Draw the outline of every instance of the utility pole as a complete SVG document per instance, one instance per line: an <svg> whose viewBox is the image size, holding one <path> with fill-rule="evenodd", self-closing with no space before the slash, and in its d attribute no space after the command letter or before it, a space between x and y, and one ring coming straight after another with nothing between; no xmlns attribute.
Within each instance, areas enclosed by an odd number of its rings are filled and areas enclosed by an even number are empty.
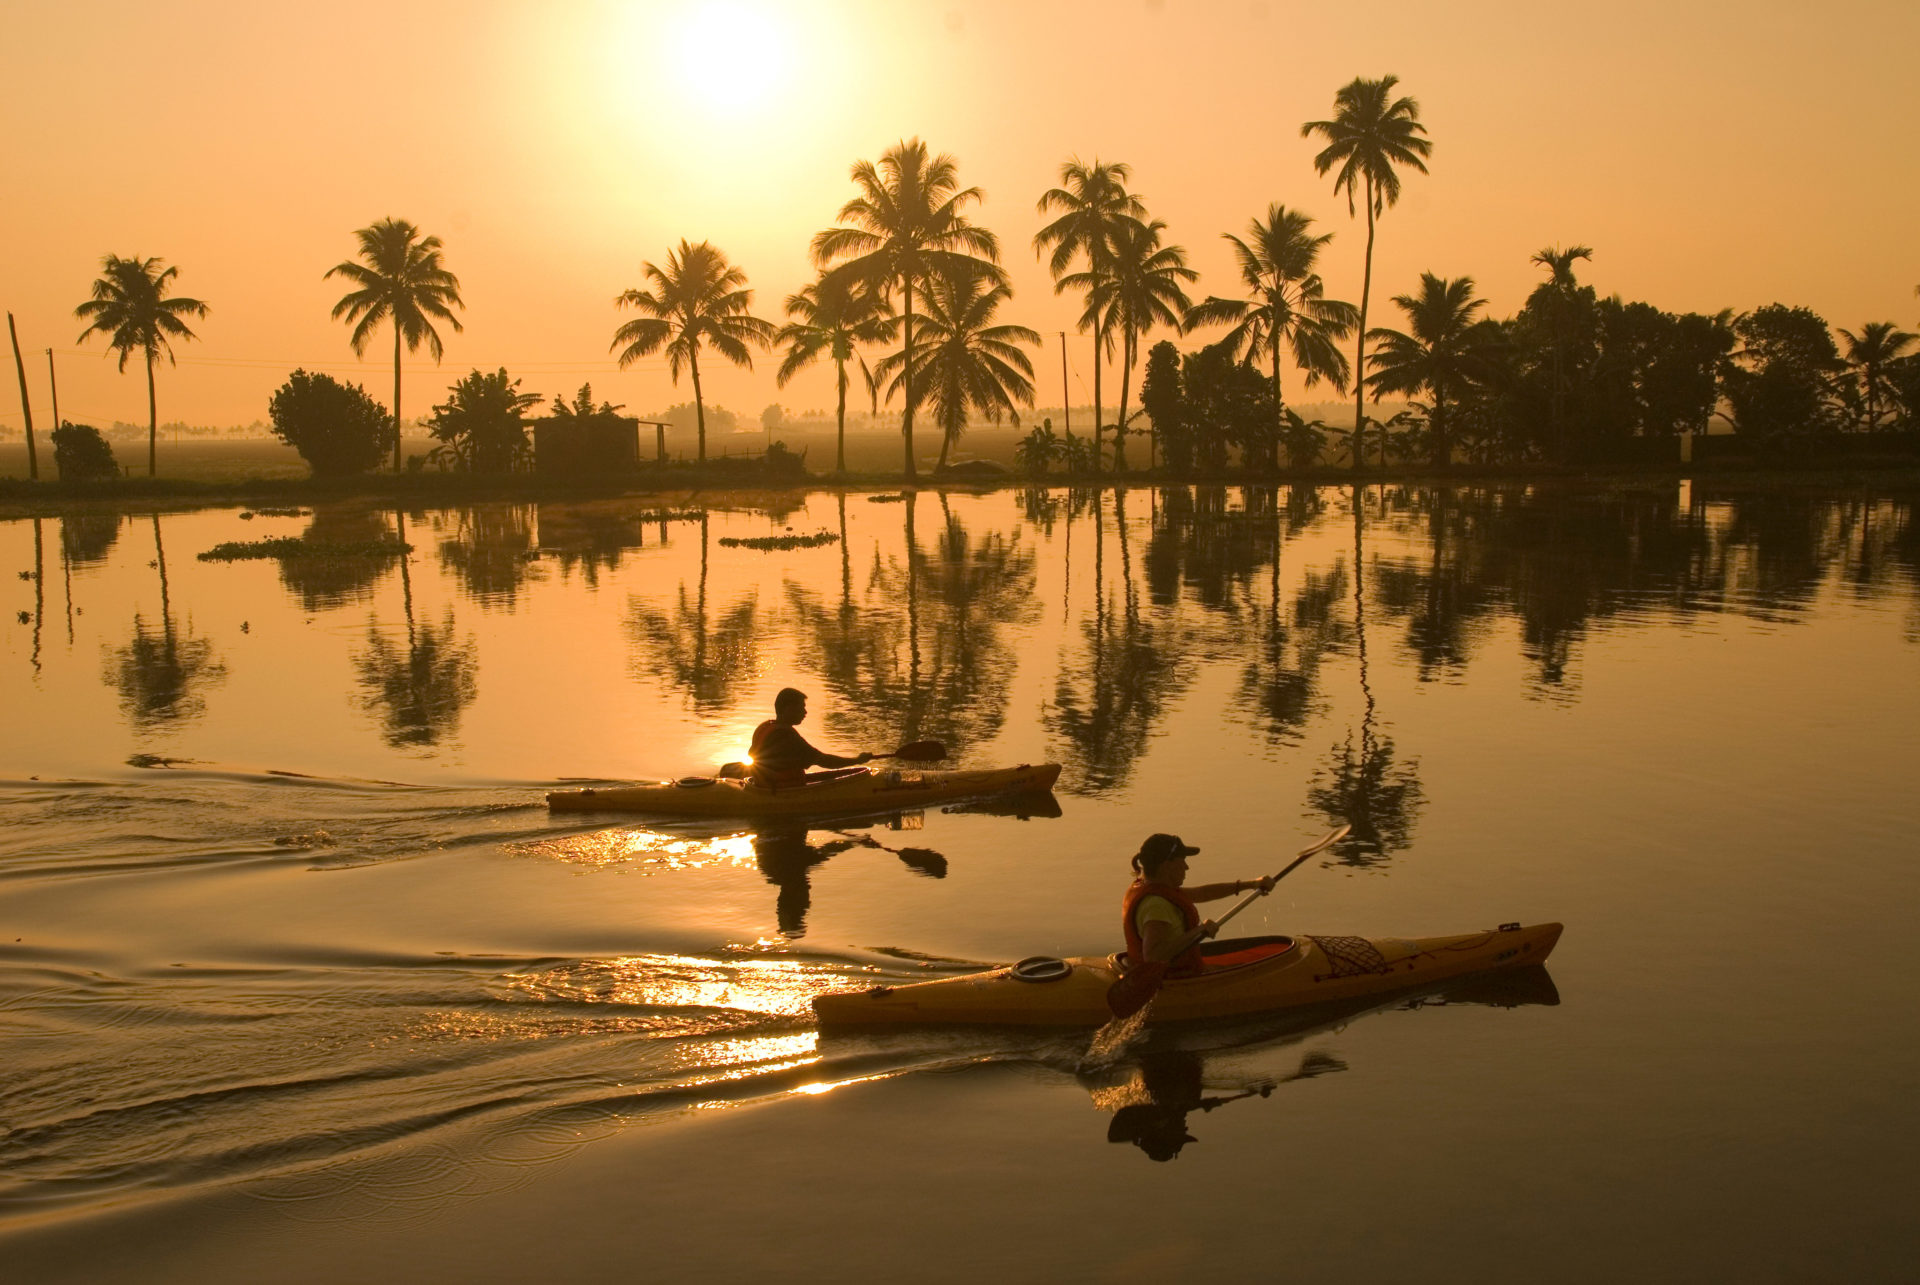
<svg viewBox="0 0 1920 1285"><path fill-rule="evenodd" d="M57 382L53 357L53 351L50 347L46 352L49 365L50 386L52 397L53 431L57 431L61 426L62 422L58 414L57 391Z"/></svg>
<svg viewBox="0 0 1920 1285"><path fill-rule="evenodd" d="M37 455L32 423L27 383L13 316L9 311L8 316L9 331L16 364L24 422L29 466L29 479L38 481Z"/></svg>

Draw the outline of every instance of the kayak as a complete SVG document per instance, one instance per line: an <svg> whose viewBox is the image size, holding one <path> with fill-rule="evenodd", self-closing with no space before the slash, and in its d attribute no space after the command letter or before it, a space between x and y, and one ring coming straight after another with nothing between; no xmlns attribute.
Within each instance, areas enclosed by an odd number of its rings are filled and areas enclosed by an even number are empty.
<svg viewBox="0 0 1920 1285"><path fill-rule="evenodd" d="M1057 763L982 770L863 769L825 781L800 786L769 788L747 780L696 777L610 788L557 791L547 794L548 807L557 811L621 811L683 816L761 817L913 809L938 802L1050 791L1062 771Z"/></svg>
<svg viewBox="0 0 1920 1285"><path fill-rule="evenodd" d="M1463 975L1542 964L1558 941L1564 925L1551 923L1523 927L1516 923L1477 933L1423 938L1367 938L1348 936L1269 936L1202 943L1200 949L1209 966L1198 976L1168 978L1147 1011L1152 1022L1247 1016L1294 1007L1344 1001L1432 984ZM1037 957L986 972L911 984L823 994L812 1000L822 1027L910 1024L962 1024L1091 1027L1108 1023L1107 991L1124 971L1120 956L1063 958Z"/></svg>

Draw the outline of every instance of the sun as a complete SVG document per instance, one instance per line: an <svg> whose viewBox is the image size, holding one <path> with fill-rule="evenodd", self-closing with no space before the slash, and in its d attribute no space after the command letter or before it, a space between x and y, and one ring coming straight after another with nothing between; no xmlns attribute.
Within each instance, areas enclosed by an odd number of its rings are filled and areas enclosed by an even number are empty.
<svg viewBox="0 0 1920 1285"><path fill-rule="evenodd" d="M790 87L799 53L796 33L783 6L764 0L689 0L666 17L661 33L675 84L686 100L717 116L741 118L765 111Z"/></svg>

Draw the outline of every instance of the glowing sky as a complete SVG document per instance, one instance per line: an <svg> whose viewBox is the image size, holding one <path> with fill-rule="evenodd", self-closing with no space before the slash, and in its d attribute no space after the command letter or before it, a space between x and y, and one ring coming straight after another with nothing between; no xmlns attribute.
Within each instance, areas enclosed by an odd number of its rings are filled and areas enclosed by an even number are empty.
<svg viewBox="0 0 1920 1285"><path fill-rule="evenodd" d="M763 317L811 276L805 246L851 193L847 166L913 134L958 158L962 179L987 191L976 217L1001 235L1017 292L1008 318L1048 332L1071 326L1079 304L1057 298L1031 251L1035 200L1068 154L1130 162L1138 189L1202 272L1201 292L1231 293L1236 282L1221 238L1276 200L1306 209L1338 234L1323 261L1330 296L1357 299L1363 236L1312 166L1300 122L1329 114L1333 91L1356 75L1398 74L1435 140L1431 178L1414 177L1379 233L1375 299L1411 289L1420 270L1475 276L1495 315L1511 314L1538 278L1527 256L1548 243L1595 246L1583 280L1673 310L1805 303L1837 325L1920 321L1920 166L1915 166L1912 51L1920 46L1920 7L1908 2L1619 3L1582 7L1490 2L1326 4L1112 0L793 0L582 0L574 3L6 4L0 55L0 306L15 313L25 349L59 354L63 416L96 422L145 420L144 380L118 376L96 341L77 356L73 315L104 253L158 255L181 267L180 289L214 308L160 384L161 418L224 424L261 419L267 397L295 364L332 369L389 396L381 342L359 363L327 312L343 290L321 274L353 250L352 229L393 214L441 236L468 305L441 367L410 359L406 414L417 415L467 368L505 365L535 392L570 391L583 380L636 411L687 399L658 362L612 374L613 297L681 237L713 240L748 271ZM750 373L702 364L708 397L752 415L771 400L802 409L831 403L826 375L775 390L770 357ZM30 366L38 425L46 413L43 357ZM1085 344L1076 347L1076 402L1089 396ZM19 427L17 400L8 379L0 426Z"/></svg>

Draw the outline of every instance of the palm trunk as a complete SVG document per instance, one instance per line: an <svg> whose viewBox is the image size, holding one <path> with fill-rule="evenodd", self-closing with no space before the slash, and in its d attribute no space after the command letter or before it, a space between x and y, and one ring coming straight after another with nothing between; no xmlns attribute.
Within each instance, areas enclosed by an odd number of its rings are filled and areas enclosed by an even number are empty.
<svg viewBox="0 0 1920 1285"><path fill-rule="evenodd" d="M1125 454L1125 437L1127 433L1127 408L1130 392L1130 379L1131 369L1136 357L1136 339L1130 332L1123 335L1123 357L1122 384L1115 438L1114 467L1116 474L1124 474L1127 468Z"/></svg>
<svg viewBox="0 0 1920 1285"><path fill-rule="evenodd" d="M902 355L903 421L904 479L910 483L917 478L913 439L913 418L914 406L911 362L912 278L903 274L903 323L902 327L903 345Z"/></svg>
<svg viewBox="0 0 1920 1285"><path fill-rule="evenodd" d="M1354 470L1364 470L1364 409L1366 324L1371 280L1371 257L1374 243L1375 227L1373 187L1370 177L1366 184L1367 237L1362 297L1358 313L1357 352L1354 374L1356 389L1356 418L1352 445Z"/></svg>
<svg viewBox="0 0 1920 1285"><path fill-rule="evenodd" d="M706 457L706 438L703 400L697 360L697 344L689 344L689 361L696 405L697 447L697 462L704 464Z"/></svg>
<svg viewBox="0 0 1920 1285"><path fill-rule="evenodd" d="M1093 390L1095 419L1093 433L1093 472L1097 475L1101 472L1102 394L1101 360L1104 336L1104 325L1097 320L1094 333L1093 376Z"/></svg>
<svg viewBox="0 0 1920 1285"><path fill-rule="evenodd" d="M1433 468L1443 471L1450 467L1452 453L1446 414L1447 409L1442 388L1437 385L1433 387L1434 405L1430 423L1431 432L1430 461Z"/></svg>
<svg viewBox="0 0 1920 1285"><path fill-rule="evenodd" d="M156 476L157 442L157 403L153 367L153 352L149 349L146 354L146 366L149 397L150 424L149 443L149 478Z"/></svg>
<svg viewBox="0 0 1920 1285"><path fill-rule="evenodd" d="M842 475L846 472L844 445L845 434L846 398L848 383L844 359L836 356L837 388L837 438L836 473Z"/></svg>
<svg viewBox="0 0 1920 1285"><path fill-rule="evenodd" d="M1276 404L1276 416L1271 465L1276 472L1280 468L1282 444L1285 426L1284 405L1281 375L1281 335L1276 324L1272 330L1272 371L1273 387ZM1279 309L1273 308L1276 318Z"/></svg>
<svg viewBox="0 0 1920 1285"><path fill-rule="evenodd" d="M9 331L16 363L29 464L29 480L38 481L36 442L32 424L27 382L12 313L8 313ZM60 426L57 414L57 399L53 428L56 432ZM50 374L51 370L51 350L49 350Z"/></svg>
<svg viewBox="0 0 1920 1285"><path fill-rule="evenodd" d="M394 344L394 396L393 400L394 470L398 475L402 470L401 428L401 413L402 337L399 325L396 321Z"/></svg>

